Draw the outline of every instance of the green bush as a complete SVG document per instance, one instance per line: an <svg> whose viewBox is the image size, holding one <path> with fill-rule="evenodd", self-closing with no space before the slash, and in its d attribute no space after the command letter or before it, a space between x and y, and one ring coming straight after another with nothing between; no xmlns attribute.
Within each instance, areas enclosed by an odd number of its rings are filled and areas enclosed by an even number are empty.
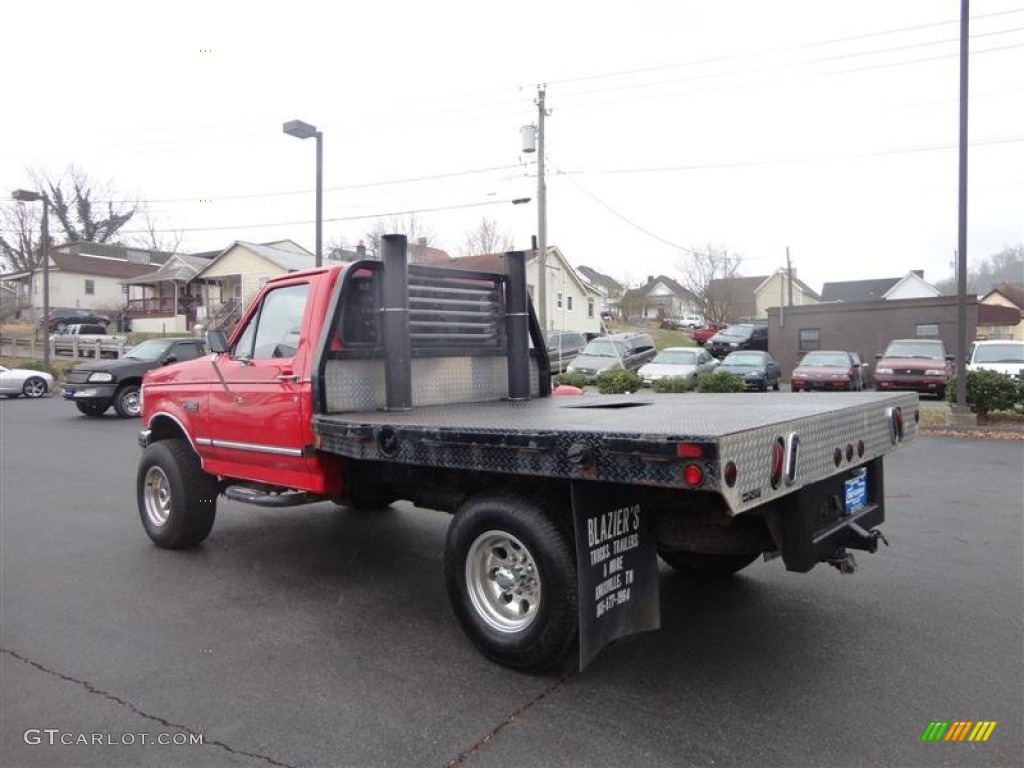
<svg viewBox="0 0 1024 768"><path fill-rule="evenodd" d="M696 390L701 393L745 392L745 384L742 378L734 374L723 372L716 372L699 377L696 387Z"/></svg>
<svg viewBox="0 0 1024 768"><path fill-rule="evenodd" d="M995 371L983 370L967 372L966 383L966 397L968 405L978 414L983 415L996 411L1013 411L1024 414L1024 385L1009 376ZM952 377L948 383L946 389L946 399L951 402L955 402L957 397L957 387L956 378Z"/></svg>
<svg viewBox="0 0 1024 768"><path fill-rule="evenodd" d="M563 373L555 376L555 381L560 384L583 388L587 383L585 375L580 373Z"/></svg>
<svg viewBox="0 0 1024 768"><path fill-rule="evenodd" d="M616 369L601 372L596 378L597 390L602 394L618 394L638 391L642 386L642 379L634 372L621 369Z"/></svg>
<svg viewBox="0 0 1024 768"><path fill-rule="evenodd" d="M692 377L667 377L656 380L652 383L652 388L655 392L662 393L679 393L690 392L694 390L696 386L696 379Z"/></svg>

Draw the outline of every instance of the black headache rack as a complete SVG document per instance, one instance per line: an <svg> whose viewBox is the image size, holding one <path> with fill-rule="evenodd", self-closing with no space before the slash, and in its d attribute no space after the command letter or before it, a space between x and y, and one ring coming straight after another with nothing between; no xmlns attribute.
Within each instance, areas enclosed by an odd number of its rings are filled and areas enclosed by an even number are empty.
<svg viewBox="0 0 1024 768"><path fill-rule="evenodd" d="M530 398L531 359L536 369L536 393L543 398L550 394L550 365L543 336L527 292L523 252L505 253L505 274L408 264L406 238L397 234L383 237L382 261L358 261L347 269L334 290L329 309L330 322L320 340L313 390L316 413L329 412L323 384L329 362L339 360L383 360L385 371L386 411L400 411L412 408L412 360L420 358L467 358L502 357L507 360L508 400L522 400Z"/></svg>

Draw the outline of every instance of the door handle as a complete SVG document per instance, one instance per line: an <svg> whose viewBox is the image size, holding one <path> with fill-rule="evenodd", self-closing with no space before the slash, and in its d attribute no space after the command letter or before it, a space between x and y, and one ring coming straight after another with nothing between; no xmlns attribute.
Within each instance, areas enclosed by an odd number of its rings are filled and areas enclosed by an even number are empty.
<svg viewBox="0 0 1024 768"><path fill-rule="evenodd" d="M276 380L283 382L287 382L296 383L300 380L300 376L297 374L291 373L293 374L282 374L277 376Z"/></svg>

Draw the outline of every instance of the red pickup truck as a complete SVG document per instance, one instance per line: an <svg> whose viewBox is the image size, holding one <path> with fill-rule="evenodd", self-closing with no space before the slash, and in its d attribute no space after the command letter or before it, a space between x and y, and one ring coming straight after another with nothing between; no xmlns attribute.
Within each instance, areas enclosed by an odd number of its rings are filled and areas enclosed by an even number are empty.
<svg viewBox="0 0 1024 768"><path fill-rule="evenodd" d="M215 331L208 338L209 355L148 372L143 382L142 455L137 474L137 504L143 527L157 546L174 549L198 545L212 532L218 497L274 507L329 501L354 507L379 508L398 500L453 513L444 554L444 573L452 609L471 641L491 660L517 669L540 670L563 663L575 648L582 668L608 641L659 625L659 558L680 572L706 575L736 572L761 555L780 558L788 570L805 572L821 561L852 572L852 549L876 551L884 515L882 456L916 435L917 394L858 393L811 398L782 394L765 406L744 395L655 395L550 397L550 368L543 336L528 300L523 253L508 253L503 274L407 265L405 237L385 236L382 262L362 261L289 274L266 282L229 339Z"/></svg>
<svg viewBox="0 0 1024 768"><path fill-rule="evenodd" d="M719 331L727 327L727 324L721 323L711 323L703 327L693 329L690 335L694 342L699 346L704 346L707 341Z"/></svg>

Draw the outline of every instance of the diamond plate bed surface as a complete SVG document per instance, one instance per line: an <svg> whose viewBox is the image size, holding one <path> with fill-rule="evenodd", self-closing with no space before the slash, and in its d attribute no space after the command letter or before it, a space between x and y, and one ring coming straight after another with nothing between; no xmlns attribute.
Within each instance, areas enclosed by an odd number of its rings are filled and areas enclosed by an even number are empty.
<svg viewBox="0 0 1024 768"><path fill-rule="evenodd" d="M607 433L703 436L712 439L813 416L834 419L841 412L888 405L917 406L917 396L865 392L861 393L811 393L673 394L609 396L593 395L552 397L521 402L489 402L420 407L406 412L364 411L317 416L317 423L412 426L440 429L487 431L552 430L585 431L598 430Z"/></svg>

